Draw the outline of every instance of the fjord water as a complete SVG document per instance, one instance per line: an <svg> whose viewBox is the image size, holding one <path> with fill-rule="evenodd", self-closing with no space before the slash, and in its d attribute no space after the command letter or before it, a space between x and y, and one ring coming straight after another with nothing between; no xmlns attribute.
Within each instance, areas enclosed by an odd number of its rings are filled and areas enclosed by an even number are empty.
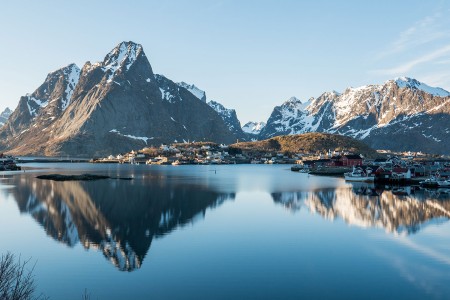
<svg viewBox="0 0 450 300"><path fill-rule="evenodd" d="M36 261L35 274L39 290L54 299L79 299L85 288L96 299L218 299L241 298L272 299L366 299L445 299L450 293L450 193L445 190L425 190L408 187L404 188L377 187L365 184L349 184L338 178L312 176L291 172L286 165L172 166L65 164L28 164L38 170L12 174L0 174L0 254L8 251ZM36 179L40 173L80 174L85 173L134 178L130 180L111 179L85 182L59 182Z"/></svg>

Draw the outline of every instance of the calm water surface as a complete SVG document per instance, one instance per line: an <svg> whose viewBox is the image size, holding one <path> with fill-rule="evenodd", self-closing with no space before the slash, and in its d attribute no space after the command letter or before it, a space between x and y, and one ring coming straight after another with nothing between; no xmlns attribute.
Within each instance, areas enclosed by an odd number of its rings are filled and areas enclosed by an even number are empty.
<svg viewBox="0 0 450 300"><path fill-rule="evenodd" d="M37 261L35 272L39 289L53 299L79 299L86 288L94 299L227 299L234 298L283 299L450 299L450 190L395 189L359 184L349 184L338 178L317 177L289 171L289 166L246 165L230 166L148 166L69 164L26 164L41 170L0 174L0 254L9 251ZM81 174L86 172L117 177L133 177L133 180L105 180L86 182L57 182L35 179L36 175L43 173Z"/></svg>

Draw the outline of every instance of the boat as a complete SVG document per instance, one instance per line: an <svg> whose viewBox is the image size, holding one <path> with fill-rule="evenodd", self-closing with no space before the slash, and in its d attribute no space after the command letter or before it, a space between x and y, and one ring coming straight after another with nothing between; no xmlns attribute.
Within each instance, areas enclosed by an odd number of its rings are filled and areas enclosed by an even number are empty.
<svg viewBox="0 0 450 300"><path fill-rule="evenodd" d="M430 177L423 181L419 182L420 186L428 188L437 188L438 186L438 178L432 175Z"/></svg>
<svg viewBox="0 0 450 300"><path fill-rule="evenodd" d="M446 180L437 180L437 187L440 188L449 188L450 186L450 180L448 179Z"/></svg>
<svg viewBox="0 0 450 300"><path fill-rule="evenodd" d="M370 182L374 181L374 176L373 176L370 168L367 168L365 172L361 167L356 168L354 166L352 172L350 172L344 173L344 177L346 181L366 182Z"/></svg>

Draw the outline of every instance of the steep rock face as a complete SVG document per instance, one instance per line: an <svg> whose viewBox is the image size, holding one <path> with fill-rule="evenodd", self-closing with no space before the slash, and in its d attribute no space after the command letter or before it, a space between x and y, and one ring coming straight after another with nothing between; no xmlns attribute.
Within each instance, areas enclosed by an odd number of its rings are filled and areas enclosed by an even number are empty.
<svg viewBox="0 0 450 300"><path fill-rule="evenodd" d="M180 82L176 84L186 89L187 90L200 100L206 103L207 98L206 95L205 91L202 90L197 87L193 84L189 84L184 82Z"/></svg>
<svg viewBox="0 0 450 300"><path fill-rule="evenodd" d="M207 101L206 93L193 84L189 84L184 82L181 82L176 85L178 85L186 89L197 98L203 102L207 103L210 107L214 109L218 115L222 118L227 127L228 127L229 131L233 133L237 139L248 140L250 136L243 132L235 110L224 107L221 103L213 100Z"/></svg>
<svg viewBox="0 0 450 300"><path fill-rule="evenodd" d="M0 127L1 127L5 124L12 113L12 111L8 108L7 108L1 113L0 114Z"/></svg>
<svg viewBox="0 0 450 300"><path fill-rule="evenodd" d="M244 133L241 127L240 121L238 120L236 112L234 109L230 109L226 108L221 104L215 101L211 100L207 104L215 110L221 117L228 128L230 132L232 132L238 139L249 140L249 136Z"/></svg>
<svg viewBox="0 0 450 300"><path fill-rule="evenodd" d="M399 78L394 80L390 80L382 85L370 85L357 88L348 88L342 94L335 92L329 92L303 103L296 98L292 98L275 108L267 123L266 127L261 131L259 138L265 138L287 134L293 134L317 131L347 135L364 141L374 148L381 149L423 151L435 153L450 153L450 142L448 134L450 130L450 93L442 89L430 87L416 80L408 78Z"/></svg>
<svg viewBox="0 0 450 300"><path fill-rule="evenodd" d="M31 94L21 97L17 108L11 115L9 121L1 133L0 131L0 136L4 137L6 132L7 135L18 137L25 131L29 131L32 124L43 128L48 126L66 110L70 102L74 89L78 82L80 74L80 70L75 64L71 64L65 67L48 74L43 84Z"/></svg>
<svg viewBox="0 0 450 300"><path fill-rule="evenodd" d="M46 83L31 95L22 98L10 121L0 131L0 136L4 138L2 147L18 154L97 156L143 148L148 145L187 140L206 140L228 143L234 140L233 134L229 132L222 119L206 104L198 100L188 91L162 76L155 75L141 45L130 42L122 42L109 53L102 62L92 64L88 61L79 72L73 89L68 94L67 87L61 83L66 83L66 76L57 83L49 79L53 73L47 77ZM56 96L61 97L57 112L48 113ZM71 75L67 75L67 82L72 83Z"/></svg>

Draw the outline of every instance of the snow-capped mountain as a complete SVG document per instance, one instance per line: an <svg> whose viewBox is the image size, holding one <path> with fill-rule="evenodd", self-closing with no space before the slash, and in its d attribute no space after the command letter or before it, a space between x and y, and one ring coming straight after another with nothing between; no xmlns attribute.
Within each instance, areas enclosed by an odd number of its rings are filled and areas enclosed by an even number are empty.
<svg viewBox="0 0 450 300"><path fill-rule="evenodd" d="M343 93L329 92L303 102L294 97L274 109L265 127L261 132L259 138L264 139L279 135L294 134L317 131L347 135L364 141L374 148L381 149L423 151L434 153L450 153L450 145L449 134L450 130L450 93L440 88L433 88L412 78L398 78L386 82L381 85L369 85L356 88L348 88Z"/></svg>
<svg viewBox="0 0 450 300"><path fill-rule="evenodd" d="M200 140L205 140L231 144L236 138L219 115L210 106L196 98L191 92L161 75L155 75L141 45L131 42L122 42L107 54L103 61L94 63L87 62L81 70L73 64L49 74L44 83L34 92L21 98L18 106L6 124L0 129L0 150L9 150L18 154L97 156L124 152L154 144Z"/></svg>
<svg viewBox="0 0 450 300"><path fill-rule="evenodd" d="M205 91L202 90L197 87L193 84L189 84L184 82L180 82L176 84L186 89L190 92L196 97L200 100L206 103L207 98L206 95Z"/></svg>
<svg viewBox="0 0 450 300"><path fill-rule="evenodd" d="M12 113L12 111L8 108L7 108L1 113L0 114L0 127L2 127L7 121L9 117Z"/></svg>
<svg viewBox="0 0 450 300"><path fill-rule="evenodd" d="M247 122L242 128L242 130L246 133L254 135L258 135L265 126L267 124L264 122L257 122L249 121L251 122Z"/></svg>

